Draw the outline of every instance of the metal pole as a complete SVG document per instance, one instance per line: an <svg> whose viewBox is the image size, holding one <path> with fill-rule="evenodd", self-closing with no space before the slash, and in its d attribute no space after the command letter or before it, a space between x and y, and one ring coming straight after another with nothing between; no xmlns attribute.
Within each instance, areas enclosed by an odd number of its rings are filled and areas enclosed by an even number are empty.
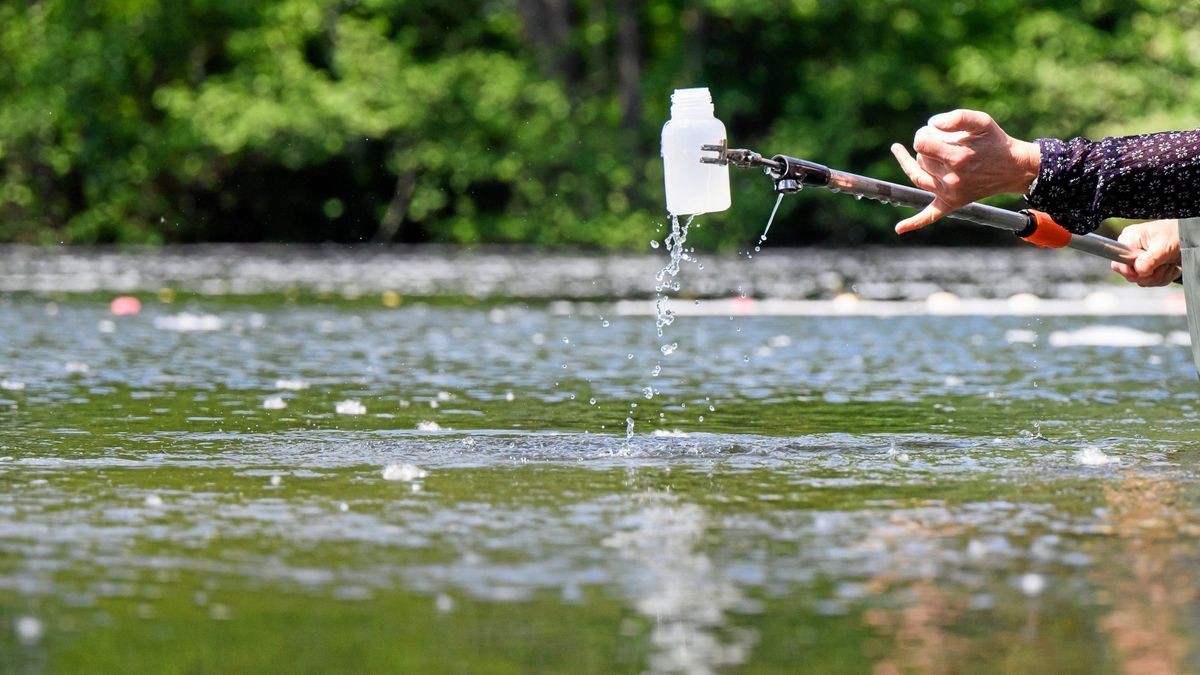
<svg viewBox="0 0 1200 675"><path fill-rule="evenodd" d="M934 195L924 190L832 169L811 161L783 155L768 158L756 152L745 149L732 149L723 141L719 144L701 146L702 151L717 153L716 157L703 157L700 162L714 164L730 164L742 168L760 167L773 179L776 192L793 193L805 186L824 187L836 193L848 193L860 198L868 198L887 204L922 209L934 200ZM947 217L1010 231L1024 238L1037 227L1029 213L1018 212L977 203L971 203L947 215ZM1116 262L1128 263L1139 253L1116 241L1093 233L1071 234L1066 246Z"/></svg>
<svg viewBox="0 0 1200 675"><path fill-rule="evenodd" d="M922 209L934 199L934 194L920 189L831 169L825 187L834 192L843 192L879 201L883 203ZM1029 224L1029 217L1022 213L978 203L971 203L947 215L947 217L1010 231L1016 233L1025 230ZM1117 262L1127 263L1136 255L1128 246L1103 236L1091 233L1082 235L1073 233L1068 247Z"/></svg>

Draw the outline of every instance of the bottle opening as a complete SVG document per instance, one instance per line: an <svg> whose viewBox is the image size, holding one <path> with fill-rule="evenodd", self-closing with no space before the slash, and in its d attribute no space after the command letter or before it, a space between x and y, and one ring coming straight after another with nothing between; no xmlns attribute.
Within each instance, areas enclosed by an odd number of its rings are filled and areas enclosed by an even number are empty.
<svg viewBox="0 0 1200 675"><path fill-rule="evenodd" d="M712 114L714 110L711 94L707 87L676 89L671 96L671 109L673 115L686 112L690 114Z"/></svg>
<svg viewBox="0 0 1200 675"><path fill-rule="evenodd" d="M710 91L707 87L701 87L697 88L675 89L671 97L672 104L712 104L712 99Z"/></svg>

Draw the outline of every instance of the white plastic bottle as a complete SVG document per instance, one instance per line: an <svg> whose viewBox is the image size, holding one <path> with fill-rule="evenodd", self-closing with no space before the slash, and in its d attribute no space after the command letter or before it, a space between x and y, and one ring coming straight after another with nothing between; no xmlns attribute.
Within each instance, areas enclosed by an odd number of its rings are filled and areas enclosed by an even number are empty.
<svg viewBox="0 0 1200 675"><path fill-rule="evenodd" d="M713 157L715 153L701 151L701 146L707 144L720 144L726 140L726 131L722 122L716 118L710 92L707 88L676 89L672 95L671 118L662 129L661 150L663 160L667 211L674 216L700 214L727 210L731 202L728 165L701 164L701 156Z"/></svg>

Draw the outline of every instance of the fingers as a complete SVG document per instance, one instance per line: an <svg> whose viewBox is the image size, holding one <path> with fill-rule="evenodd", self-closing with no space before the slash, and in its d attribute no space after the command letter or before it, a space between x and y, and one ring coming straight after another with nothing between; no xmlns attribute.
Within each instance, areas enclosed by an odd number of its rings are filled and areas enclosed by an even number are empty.
<svg viewBox="0 0 1200 675"><path fill-rule="evenodd" d="M913 158L907 149L903 145L896 143L891 146L891 150L903 171L914 185L927 191L935 192L940 189L939 183L936 179L920 166L917 160Z"/></svg>
<svg viewBox="0 0 1200 675"><path fill-rule="evenodd" d="M929 157L947 164L957 164L965 161L973 154L970 149L960 144L966 138L963 132L950 133L927 126L918 130L914 136L913 145L914 150L922 157Z"/></svg>
<svg viewBox="0 0 1200 675"><path fill-rule="evenodd" d="M1144 287L1164 286L1172 283L1179 274L1179 267L1169 255L1158 252L1143 251L1127 263L1111 262L1111 269L1119 274L1129 282ZM1122 242L1136 249L1141 242L1140 237L1130 235ZM1159 261L1154 265L1148 261Z"/></svg>
<svg viewBox="0 0 1200 675"><path fill-rule="evenodd" d="M898 223L895 228L896 234L903 234L920 229L940 219L953 210L948 204L939 198L937 198L917 214Z"/></svg>
<svg viewBox="0 0 1200 675"><path fill-rule="evenodd" d="M1146 276L1162 268L1174 268L1179 261L1178 253L1175 249L1160 242L1150 242L1145 251L1141 252L1133 262L1134 269L1140 276Z"/></svg>
<svg viewBox="0 0 1200 675"><path fill-rule="evenodd" d="M1132 267L1126 264L1117 262L1112 262L1110 265L1112 270L1123 277L1129 282L1134 283L1138 283L1139 277Z"/></svg>
<svg viewBox="0 0 1200 675"><path fill-rule="evenodd" d="M963 131L978 132L990 129L995 123L992 117L986 113L967 109L960 109L935 115L929 119L929 125L944 131Z"/></svg>
<svg viewBox="0 0 1200 675"><path fill-rule="evenodd" d="M936 160L929 160L923 157L919 160L913 157L903 145L897 143L891 146L891 151L905 173L917 187L936 194L944 190L943 180L947 177L937 178L927 171L926 167L936 170ZM894 229L899 235L922 228L942 218L955 208L938 196L917 214L898 223Z"/></svg>

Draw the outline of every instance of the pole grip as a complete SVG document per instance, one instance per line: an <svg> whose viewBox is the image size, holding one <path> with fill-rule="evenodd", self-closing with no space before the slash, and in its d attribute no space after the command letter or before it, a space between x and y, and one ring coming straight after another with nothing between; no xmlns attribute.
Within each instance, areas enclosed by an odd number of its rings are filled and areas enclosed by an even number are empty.
<svg viewBox="0 0 1200 675"><path fill-rule="evenodd" d="M1072 233L1059 224L1048 214L1038 210L1028 209L1021 212L1029 217L1030 223L1029 227L1018 233L1019 237L1025 241L1042 248L1062 248L1068 246L1072 240Z"/></svg>

